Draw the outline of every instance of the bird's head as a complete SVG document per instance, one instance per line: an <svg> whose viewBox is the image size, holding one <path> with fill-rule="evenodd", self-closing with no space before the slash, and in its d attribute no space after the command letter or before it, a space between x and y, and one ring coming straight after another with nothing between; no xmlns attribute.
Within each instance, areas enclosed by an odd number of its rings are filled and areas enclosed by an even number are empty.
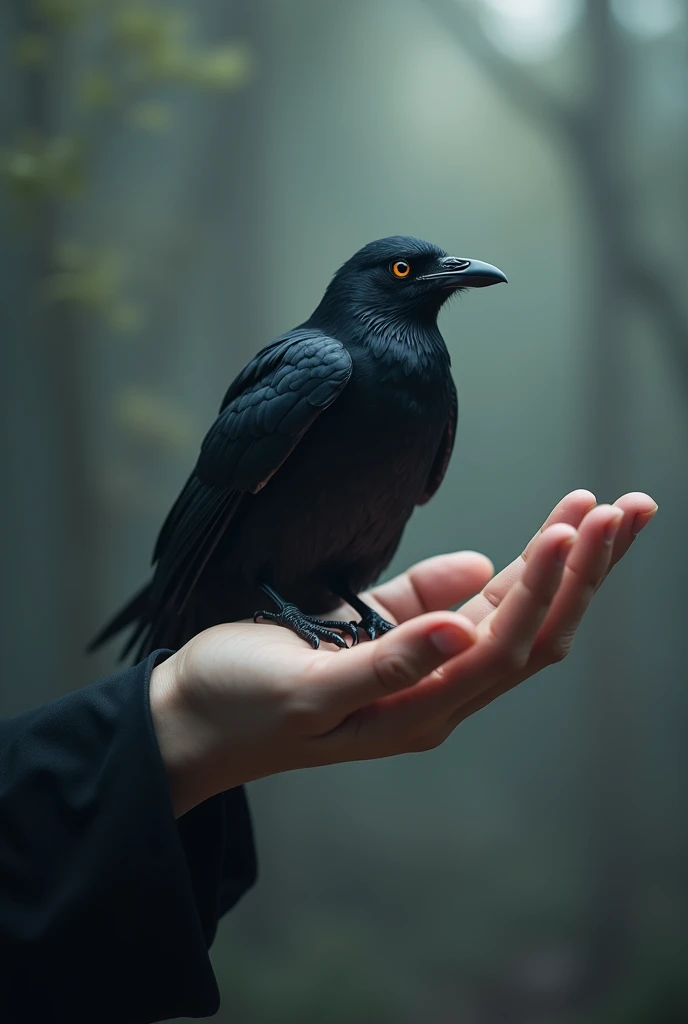
<svg viewBox="0 0 688 1024"><path fill-rule="evenodd" d="M494 266L477 260L450 256L436 245L409 236L392 236L369 243L350 258L335 274L315 315L329 319L355 316L375 328L384 329L386 322L396 331L405 324L412 326L434 326L441 306L454 293L508 281L503 272Z"/></svg>

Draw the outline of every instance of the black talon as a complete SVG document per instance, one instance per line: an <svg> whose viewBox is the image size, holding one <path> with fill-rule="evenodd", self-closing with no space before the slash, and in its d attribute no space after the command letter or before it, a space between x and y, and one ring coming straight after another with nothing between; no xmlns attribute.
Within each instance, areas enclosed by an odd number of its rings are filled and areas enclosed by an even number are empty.
<svg viewBox="0 0 688 1024"><path fill-rule="evenodd" d="M341 587L335 589L335 592L361 615L361 620L357 625L359 630L363 629L368 635L369 639L373 640L394 628L394 624L385 619L350 590Z"/></svg>
<svg viewBox="0 0 688 1024"><path fill-rule="evenodd" d="M321 641L332 644L342 649L346 649L348 645L339 632L352 637L352 646L358 643L358 629L356 625L345 621L333 620L324 620L304 614L295 604L284 601L277 592L267 585L261 585L261 589L274 601L278 608L278 612L256 611L253 616L254 622L262 620L286 627L311 645L315 649L319 648Z"/></svg>
<svg viewBox="0 0 688 1024"><path fill-rule="evenodd" d="M394 624L385 619L374 610L370 608L364 613L359 625L368 635L370 640L374 640L378 637L388 632L394 628Z"/></svg>
<svg viewBox="0 0 688 1024"><path fill-rule="evenodd" d="M260 620L271 621L275 621L279 619L279 616L274 613L267 611L262 610L255 612L253 618L253 622L256 623Z"/></svg>
<svg viewBox="0 0 688 1024"><path fill-rule="evenodd" d="M346 622L342 620L327 620L307 617L311 621L326 628L335 629L350 636L352 640L352 646L356 646L359 641L359 631L357 622Z"/></svg>

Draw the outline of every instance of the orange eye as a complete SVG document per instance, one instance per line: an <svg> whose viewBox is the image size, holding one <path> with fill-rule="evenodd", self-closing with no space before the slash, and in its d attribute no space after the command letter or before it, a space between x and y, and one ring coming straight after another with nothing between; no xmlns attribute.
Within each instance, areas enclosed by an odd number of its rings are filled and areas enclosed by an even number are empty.
<svg viewBox="0 0 688 1024"><path fill-rule="evenodd" d="M395 262L392 267L392 271L395 277L403 279L409 276L411 268L407 262L401 260Z"/></svg>

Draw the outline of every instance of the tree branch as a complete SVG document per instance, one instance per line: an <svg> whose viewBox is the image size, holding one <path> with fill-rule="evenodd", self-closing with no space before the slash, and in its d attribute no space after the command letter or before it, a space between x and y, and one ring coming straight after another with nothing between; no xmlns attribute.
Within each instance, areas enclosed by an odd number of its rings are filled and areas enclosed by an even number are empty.
<svg viewBox="0 0 688 1024"><path fill-rule="evenodd" d="M506 96L540 122L544 122L554 131L565 134L568 140L578 132L579 114L572 106L554 95L514 61L496 51L486 39L473 13L456 0L422 0L438 22L448 30L460 46L490 78L500 86Z"/></svg>
<svg viewBox="0 0 688 1024"><path fill-rule="evenodd" d="M451 33L457 43L500 88L506 97L547 129L564 136L579 164L588 196L599 193L600 179L592 180L595 169L593 158L601 146L610 145L606 133L614 122L622 85L622 59L612 31L608 4L590 0L586 5L587 34L593 45L595 91L592 104L579 111L571 104L557 98L515 62L499 52L489 43L465 1L453 0L422 0L436 19ZM654 316L669 356L681 377L684 387L688 387L688 320L678 297L660 274L647 269L640 257L628 247L629 256L623 272L623 284L633 299L639 299ZM609 231L619 239L626 218L617 188L608 189L607 217L611 216L616 204L617 210ZM612 186L605 170L603 181Z"/></svg>

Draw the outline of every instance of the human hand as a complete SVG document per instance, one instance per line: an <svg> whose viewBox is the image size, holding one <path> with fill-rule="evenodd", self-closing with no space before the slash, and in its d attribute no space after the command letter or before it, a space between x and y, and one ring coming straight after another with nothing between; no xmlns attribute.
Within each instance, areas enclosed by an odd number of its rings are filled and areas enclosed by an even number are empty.
<svg viewBox="0 0 688 1024"><path fill-rule="evenodd" d="M444 741L458 723L527 677L565 656L594 592L633 541L633 524L645 525L657 507L646 494L627 494L613 506L597 505L591 492L575 491L560 502L520 557L495 577L489 560L474 552L460 552L429 559L371 592L365 599L400 627L371 643L363 643L346 653L324 649L313 651L287 629L266 624L234 623L207 629L152 671L150 708L168 774L177 815L221 790L281 771L343 761L375 758L432 748ZM456 613L443 610L473 596Z"/></svg>

